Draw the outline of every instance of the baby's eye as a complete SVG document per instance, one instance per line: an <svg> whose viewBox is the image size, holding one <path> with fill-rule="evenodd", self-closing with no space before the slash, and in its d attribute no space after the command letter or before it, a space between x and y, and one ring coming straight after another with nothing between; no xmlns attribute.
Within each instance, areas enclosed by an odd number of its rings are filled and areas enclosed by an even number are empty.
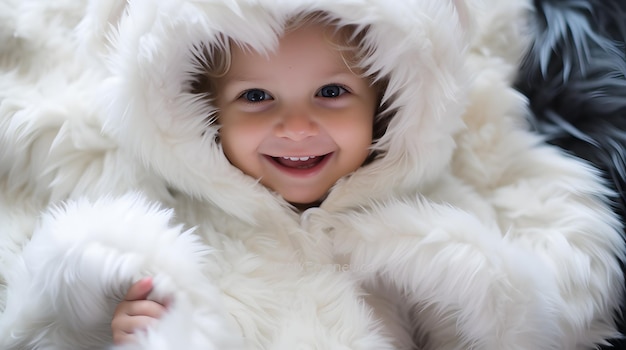
<svg viewBox="0 0 626 350"><path fill-rule="evenodd" d="M260 89L251 89L246 91L239 97L244 99L249 102L260 102L273 99L271 95L270 95L266 92Z"/></svg>
<svg viewBox="0 0 626 350"><path fill-rule="evenodd" d="M340 96L347 92L348 92L345 88L339 85L332 84L330 85L326 85L324 86L318 91L317 96L327 98L335 98Z"/></svg>

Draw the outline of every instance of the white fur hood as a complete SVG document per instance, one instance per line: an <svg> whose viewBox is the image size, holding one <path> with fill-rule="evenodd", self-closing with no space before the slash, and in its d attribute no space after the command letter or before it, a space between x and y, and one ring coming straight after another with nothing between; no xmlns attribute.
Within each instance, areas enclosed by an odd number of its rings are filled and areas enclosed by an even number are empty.
<svg viewBox="0 0 626 350"><path fill-rule="evenodd" d="M190 92L193 76L197 69L194 58L199 45L215 46L223 35L262 51L275 48L285 20L302 11L324 11L346 23L369 28L365 42L372 54L367 63L371 70L389 81L385 96L395 113L385 134L374 147L385 155L339 183L327 201L339 206L357 206L365 200L385 197L394 192L429 182L449 164L454 146L453 136L463 125L461 117L467 95L466 59L469 23L464 23L467 10L461 2L445 1L329 1L309 0L225 1L133 0L120 16L116 30L110 34L112 43L107 55L107 63L111 76L102 83L102 101L105 105L105 129L136 157L178 190L212 201L232 215L241 216L255 211L260 206L269 207L267 190L229 164L215 138L217 125L206 125L207 117L213 108ZM345 194L358 193L358 198ZM440 30L443 22L447 30Z"/></svg>

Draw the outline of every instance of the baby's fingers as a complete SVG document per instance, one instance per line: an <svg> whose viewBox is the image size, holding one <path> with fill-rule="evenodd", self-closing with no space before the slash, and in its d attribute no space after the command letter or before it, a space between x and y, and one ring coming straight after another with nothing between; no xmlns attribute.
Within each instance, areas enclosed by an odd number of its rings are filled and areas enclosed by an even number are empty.
<svg viewBox="0 0 626 350"><path fill-rule="evenodd" d="M117 345L133 342L135 338L135 334L138 332L145 331L149 327L153 326L158 321L155 318L147 316L134 316L130 317L123 317L115 318L112 322L113 343Z"/></svg>
<svg viewBox="0 0 626 350"><path fill-rule="evenodd" d="M153 282L151 277L147 277L140 280L131 286L126 295L124 300L129 301L142 300L147 298L153 287Z"/></svg>
<svg viewBox="0 0 626 350"><path fill-rule="evenodd" d="M146 316L157 319L161 317L166 310L165 306L154 301L148 300L139 300L135 301L123 301L118 307L117 313L121 313L125 314L129 316Z"/></svg>

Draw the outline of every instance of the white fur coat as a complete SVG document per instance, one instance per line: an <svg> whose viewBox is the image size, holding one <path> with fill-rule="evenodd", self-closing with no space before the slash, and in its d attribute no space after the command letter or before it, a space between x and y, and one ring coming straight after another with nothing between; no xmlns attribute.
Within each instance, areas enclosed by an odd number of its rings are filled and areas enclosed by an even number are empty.
<svg viewBox="0 0 626 350"><path fill-rule="evenodd" d="M619 264L625 255L620 226L609 207L609 194L592 168L546 145L525 127L526 101L510 85L527 43L523 21L530 6L526 0L435 0L413 1L365 0L0 0L0 333L0 349L94 349L111 347L110 323L113 310L131 284L145 275L156 278L152 298L173 300L166 316L130 349L586 349L615 335L613 313L621 298L623 279ZM384 136L373 146L382 156L338 182L321 205L298 215L284 200L229 164L215 139L217 127L206 122L213 107L190 92L194 73L194 46L214 43L223 35L261 50L272 50L286 18L300 11L324 11L346 23L370 27L365 41L372 49L370 68L389 81L385 97L394 115Z"/></svg>

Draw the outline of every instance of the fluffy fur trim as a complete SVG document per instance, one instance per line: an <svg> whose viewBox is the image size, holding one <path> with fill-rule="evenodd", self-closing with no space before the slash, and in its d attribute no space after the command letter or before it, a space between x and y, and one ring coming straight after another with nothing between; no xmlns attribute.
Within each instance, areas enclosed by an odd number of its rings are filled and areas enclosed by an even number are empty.
<svg viewBox="0 0 626 350"><path fill-rule="evenodd" d="M467 80L463 59L467 44L466 32L456 8L464 6L457 2L319 1L194 2L174 0L162 1L132 1L111 34L113 49L109 57L111 77L104 82L102 95L107 107L105 129L151 168L184 192L214 201L232 215L245 219L245 213L256 212L259 202L268 207L265 191L230 165L215 140L218 126L206 123L212 108L190 92L193 75L198 69L194 56L199 46L219 47L223 35L262 52L274 49L286 19L295 14L310 11L323 11L340 19L341 24L369 27L364 43L371 55L365 63L378 77L389 79L385 96L395 114L386 133L374 147L386 156L355 173L355 186L345 185L343 191L352 191L357 186L364 197L375 197L388 194L388 183L396 183L400 187L435 178L450 158L454 147L452 135L462 127L460 116L465 100ZM440 23L446 23L446 30L441 30Z"/></svg>
<svg viewBox="0 0 626 350"><path fill-rule="evenodd" d="M243 344L239 335L228 329L221 295L202 273L202 264L210 253L210 249L201 243L198 236L171 225L172 211L160 210L134 194L117 199L103 199L92 204L85 201L73 202L47 213L20 258L5 277L9 287L8 302L0 320L0 345L3 349L50 348L94 349L110 340L110 320L116 305L121 300L131 283L146 275L155 276L155 287L151 297L160 301L170 298L175 301L160 327L173 327L169 330L147 333L136 348L173 348L172 340L188 349L235 349ZM167 338L173 331L177 336ZM192 307L189 300L196 300Z"/></svg>

